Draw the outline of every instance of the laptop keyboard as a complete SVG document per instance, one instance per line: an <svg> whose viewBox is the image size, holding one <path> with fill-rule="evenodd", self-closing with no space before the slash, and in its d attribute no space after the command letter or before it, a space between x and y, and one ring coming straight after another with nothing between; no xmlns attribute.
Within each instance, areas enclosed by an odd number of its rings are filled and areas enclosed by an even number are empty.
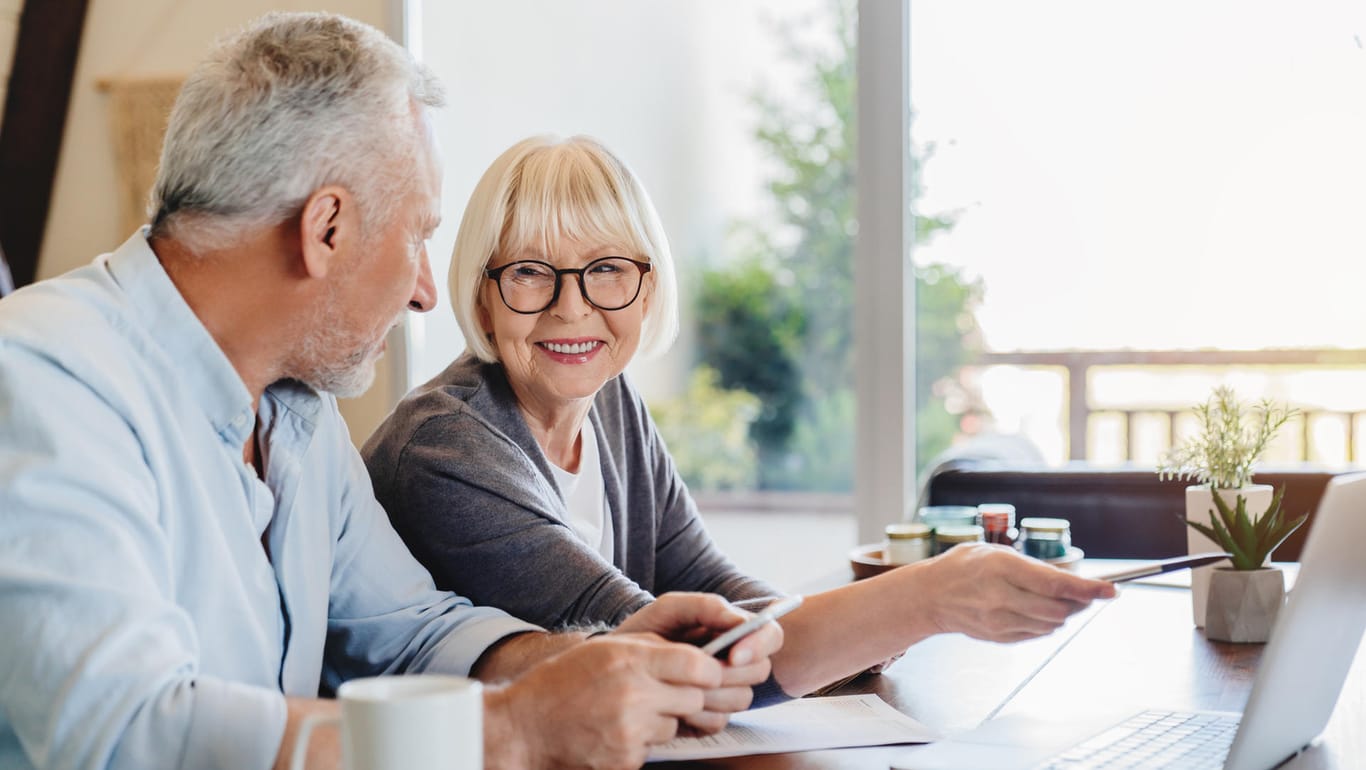
<svg viewBox="0 0 1366 770"><path fill-rule="evenodd" d="M1181 768L1185 770L1221 769L1238 726L1240 716L1232 714L1146 711L1053 757L1039 766L1037 770L1082 770L1120 768Z"/></svg>

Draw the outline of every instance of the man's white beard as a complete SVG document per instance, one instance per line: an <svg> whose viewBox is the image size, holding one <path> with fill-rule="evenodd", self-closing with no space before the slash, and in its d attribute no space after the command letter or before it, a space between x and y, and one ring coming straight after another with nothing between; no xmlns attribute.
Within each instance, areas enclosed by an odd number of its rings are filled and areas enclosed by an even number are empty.
<svg viewBox="0 0 1366 770"><path fill-rule="evenodd" d="M351 398L361 395L374 383L378 348L383 342L383 338L372 343L345 331L336 298L330 298L320 317L315 331L304 339L297 354L298 371L291 376L316 390L330 393L340 398Z"/></svg>
<svg viewBox="0 0 1366 770"><path fill-rule="evenodd" d="M373 346L349 354L344 361L336 362L320 362L307 377L300 378L303 382L316 390L330 393L339 398L353 398L361 395L369 389L375 378L375 368L377 356L373 355ZM327 350L336 350L334 345L323 348Z"/></svg>

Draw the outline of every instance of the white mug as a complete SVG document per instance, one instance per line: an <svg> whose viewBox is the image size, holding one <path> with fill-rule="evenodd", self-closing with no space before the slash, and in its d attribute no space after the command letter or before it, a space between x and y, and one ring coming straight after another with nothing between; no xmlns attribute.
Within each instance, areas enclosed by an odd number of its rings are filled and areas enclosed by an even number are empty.
<svg viewBox="0 0 1366 770"><path fill-rule="evenodd" d="M310 715L302 721L293 750L291 770L304 770L308 742L314 728L323 724L340 724L344 768L352 770L482 770L482 685L477 681L456 676L417 674L354 679L341 685L336 695L341 705L341 716Z"/></svg>

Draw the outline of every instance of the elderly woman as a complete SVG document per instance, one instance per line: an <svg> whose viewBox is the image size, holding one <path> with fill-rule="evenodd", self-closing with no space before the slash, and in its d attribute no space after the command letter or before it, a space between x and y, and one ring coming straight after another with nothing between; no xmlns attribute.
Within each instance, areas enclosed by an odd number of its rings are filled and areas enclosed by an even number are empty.
<svg viewBox="0 0 1366 770"><path fill-rule="evenodd" d="M664 591L715 592L732 601L764 599L778 592L738 570L712 542L639 394L623 373L634 357L661 351L677 331L677 288L669 246L645 189L625 164L593 139L534 137L509 148L482 176L464 213L450 266L450 296L469 349L442 373L407 396L363 449L378 497L412 551L431 571L438 585L546 626L614 624ZM773 676L786 694L799 695L888 659L930 635L951 631L1003 642L1047 634L1092 600L1114 595L1109 583L1082 579L998 546L958 547L939 557L813 596L784 619L785 644L773 660Z"/></svg>

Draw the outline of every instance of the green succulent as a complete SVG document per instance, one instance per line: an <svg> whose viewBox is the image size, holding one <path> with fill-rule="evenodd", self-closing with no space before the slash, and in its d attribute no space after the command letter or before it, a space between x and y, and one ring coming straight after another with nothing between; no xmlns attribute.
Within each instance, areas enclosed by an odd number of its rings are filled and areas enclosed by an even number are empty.
<svg viewBox="0 0 1366 770"><path fill-rule="evenodd" d="M1238 494L1233 509L1221 498L1217 490L1211 490L1217 512L1210 510L1210 524L1206 525L1195 521L1186 521L1190 526L1216 543L1224 550L1232 555L1231 560L1235 570L1254 570L1262 567L1268 555L1307 520L1307 513L1293 519L1287 519L1281 508L1284 487L1275 491L1270 505L1263 514L1255 519L1248 514L1246 497Z"/></svg>

